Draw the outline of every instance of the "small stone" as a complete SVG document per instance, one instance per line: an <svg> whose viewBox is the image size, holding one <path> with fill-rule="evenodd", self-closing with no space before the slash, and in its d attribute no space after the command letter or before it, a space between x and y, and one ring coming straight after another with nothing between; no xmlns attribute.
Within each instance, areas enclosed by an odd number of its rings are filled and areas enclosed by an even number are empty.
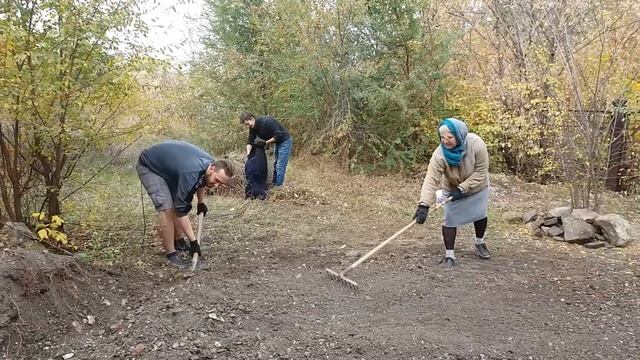
<svg viewBox="0 0 640 360"><path fill-rule="evenodd" d="M594 241L586 243L583 245L585 248L594 249L595 249L603 247L606 245L605 242L601 241Z"/></svg>
<svg viewBox="0 0 640 360"><path fill-rule="evenodd" d="M76 321L74 321L73 320L72 325L76 331L77 332L80 334L83 332L83 326L80 322Z"/></svg>
<svg viewBox="0 0 640 360"><path fill-rule="evenodd" d="M62 358L65 360L73 358L75 354L73 353L70 353L62 355Z"/></svg>
<svg viewBox="0 0 640 360"><path fill-rule="evenodd" d="M555 226L549 227L544 226L540 228L542 229L542 230L546 235L551 237L558 236L562 235L564 232L563 228L559 226Z"/></svg>
<svg viewBox="0 0 640 360"><path fill-rule="evenodd" d="M600 215L594 211L590 209L583 208L581 209L574 209L571 213L572 216L576 218L580 219L588 223L592 224L596 221L594 220Z"/></svg>
<svg viewBox="0 0 640 360"><path fill-rule="evenodd" d="M218 341L214 341L214 346L218 348L219 348L223 345Z"/></svg>
<svg viewBox="0 0 640 360"><path fill-rule="evenodd" d="M214 313L211 313L207 316L211 319L223 322L225 321L224 318L218 316Z"/></svg>
<svg viewBox="0 0 640 360"><path fill-rule="evenodd" d="M352 250L346 253L346 255L347 257L352 258L358 257L360 253L358 250Z"/></svg>
<svg viewBox="0 0 640 360"><path fill-rule="evenodd" d="M594 237L595 237L595 239L599 241L604 241L602 242L606 241L606 239L604 235L602 234L596 233Z"/></svg>
<svg viewBox="0 0 640 360"><path fill-rule="evenodd" d="M111 302L109 300L105 299L104 299L102 303L107 306L111 306Z"/></svg>
<svg viewBox="0 0 640 360"><path fill-rule="evenodd" d="M522 215L522 219L523 223L527 224L538 219L539 217L538 212L535 210L529 210Z"/></svg>
<svg viewBox="0 0 640 360"><path fill-rule="evenodd" d="M118 331L123 328L123 324L122 320L121 320L116 323L110 326L110 329L114 331Z"/></svg>
<svg viewBox="0 0 640 360"><path fill-rule="evenodd" d="M87 322L90 326L91 325L95 324L95 317L91 315L88 315L87 318Z"/></svg>
<svg viewBox="0 0 640 360"><path fill-rule="evenodd" d="M132 348L132 352L134 356L135 356L139 355L143 353L145 349L145 345L140 343L141 344L137 344L136 346Z"/></svg>
<svg viewBox="0 0 640 360"><path fill-rule="evenodd" d="M570 206L560 206L562 207L557 207L550 209L545 217L545 218L556 217L560 217L567 216L571 215L572 210Z"/></svg>
<svg viewBox="0 0 640 360"><path fill-rule="evenodd" d="M541 237L543 236L543 232L540 227L537 221L533 221L526 224L526 227L528 231L531 236Z"/></svg>

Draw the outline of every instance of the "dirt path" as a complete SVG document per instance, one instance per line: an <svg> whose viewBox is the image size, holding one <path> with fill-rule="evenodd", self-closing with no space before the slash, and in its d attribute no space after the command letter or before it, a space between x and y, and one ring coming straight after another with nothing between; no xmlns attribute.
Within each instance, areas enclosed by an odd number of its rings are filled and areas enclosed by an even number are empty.
<svg viewBox="0 0 640 360"><path fill-rule="evenodd" d="M208 236L204 239L207 269L188 279L162 265L162 257L154 253L141 267L89 274L89 284L103 284L99 300L85 304L70 314L80 321L88 315L96 316L95 324L84 324L81 334L70 325L40 329L39 337L24 331L24 339L39 339L21 343L20 352L4 358L47 359L73 353L73 359L127 358L154 359L349 359L635 359L640 352L640 283L636 268L637 244L625 249L586 250L581 247L532 238L523 234L519 226L495 225L488 231L493 260L483 262L472 255L471 228L461 230L458 243L459 267L446 272L437 265L442 252L437 222L411 231L351 274L362 286L358 295L329 280L322 271L326 267L341 268L356 259L346 254L356 249L360 254L404 224L406 217L397 215L378 221L357 216L359 209L344 211L344 205L302 203L293 201L253 203L238 209L239 201L222 200L213 205L205 227Z"/></svg>

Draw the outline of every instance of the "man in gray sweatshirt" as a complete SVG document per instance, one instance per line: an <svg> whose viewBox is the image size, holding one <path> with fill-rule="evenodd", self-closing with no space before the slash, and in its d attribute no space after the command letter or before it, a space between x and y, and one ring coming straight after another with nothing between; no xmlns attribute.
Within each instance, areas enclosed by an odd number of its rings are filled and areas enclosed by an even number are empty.
<svg viewBox="0 0 640 360"><path fill-rule="evenodd" d="M182 251L188 249L191 256L195 253L202 254L187 215L192 208L193 195L197 195L197 214L206 215L208 210L204 202L206 188L216 187L220 185L228 184L234 173L231 164L225 160L217 160L195 145L180 141L168 140L152 146L141 152L136 168L139 177L154 205L159 214L160 233L169 263L180 268L187 265L177 256L176 246L182 247ZM191 245L187 248L183 235L189 240Z"/></svg>

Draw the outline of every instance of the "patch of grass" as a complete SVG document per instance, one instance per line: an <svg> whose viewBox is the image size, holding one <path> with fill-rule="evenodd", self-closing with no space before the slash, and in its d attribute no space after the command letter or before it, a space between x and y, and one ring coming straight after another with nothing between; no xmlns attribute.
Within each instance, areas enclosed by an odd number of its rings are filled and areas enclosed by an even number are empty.
<svg viewBox="0 0 640 360"><path fill-rule="evenodd" d="M205 221L205 247L223 243L227 246L240 246L250 240L268 243L276 248L301 250L322 248L342 252L352 249L362 250L383 240L410 222L420 193L423 178L409 178L401 176L367 176L350 174L343 168L322 158L302 157L293 160L287 173L287 186L272 193L272 197L266 201L246 201L236 193L225 196L207 196L206 201L210 211ZM157 217L150 199L141 187L133 163L108 168L65 204L67 229L81 245L84 258L104 264L128 263L137 264L151 253L156 255L160 248L160 241L155 230ZM555 200L566 200L563 186L529 184L504 175L492 175L492 191L489 213L490 221L488 236L507 246L512 236L523 237L524 227L501 225L501 215L504 211L534 208L544 209ZM397 240L402 244L441 243L441 213L432 213L424 226L417 226ZM612 196L607 199L605 208L625 214L633 221L638 218L637 207L632 198ZM460 239L472 239L473 225L460 230ZM93 173L89 167L78 174L76 182ZM141 199L144 204L146 222L143 218ZM191 215L195 229L195 214Z"/></svg>

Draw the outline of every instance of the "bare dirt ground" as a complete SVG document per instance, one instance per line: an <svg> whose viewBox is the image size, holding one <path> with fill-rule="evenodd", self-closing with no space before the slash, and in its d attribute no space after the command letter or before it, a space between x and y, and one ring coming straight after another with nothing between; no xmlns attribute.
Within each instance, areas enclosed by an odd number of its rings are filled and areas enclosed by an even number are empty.
<svg viewBox="0 0 640 360"><path fill-rule="evenodd" d="M529 237L521 226L502 223L501 212L545 207L558 198L550 188L521 184L512 179L496 176L492 190L492 205L487 239L493 258L485 262L473 256L472 227L462 229L457 242L458 267L446 272L437 265L442 253L438 214L431 214L427 225L413 228L349 275L362 286L358 294L329 280L322 270L326 267L340 269L411 221L421 179L373 178L343 175L339 170L318 164L314 171L295 165L291 172L291 187L280 191L267 202L244 202L237 198L209 198L210 212L205 221L204 251L206 267L193 277L185 278L181 272L166 268L157 244L147 244L137 263L103 269L81 264L67 257L5 249L0 265L1 347L3 359L60 359L73 353L72 359L544 359L636 359L640 351L640 250L637 242L623 249L611 248L593 249ZM636 220L638 209L632 201L612 198L607 207Z"/></svg>

